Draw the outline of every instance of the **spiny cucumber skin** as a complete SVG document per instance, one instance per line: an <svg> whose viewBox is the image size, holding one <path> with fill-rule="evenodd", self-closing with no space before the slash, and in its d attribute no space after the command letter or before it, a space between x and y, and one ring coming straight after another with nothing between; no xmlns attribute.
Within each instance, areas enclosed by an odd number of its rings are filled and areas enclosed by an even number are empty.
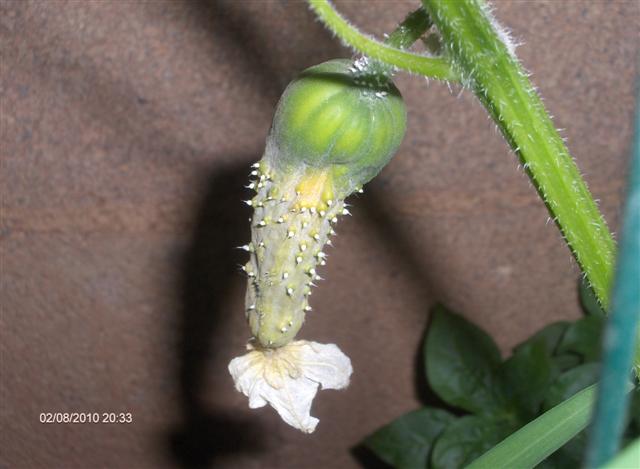
<svg viewBox="0 0 640 469"><path fill-rule="evenodd" d="M304 322L305 312L311 309L308 302L318 266L325 263L323 249L333 231L331 227L345 211L344 199L374 177L391 159L401 142L406 129L406 110L400 94L387 76L370 75L363 61L332 60L305 70L288 86L278 104L262 160L254 166L252 174L258 178L248 186L258 193L249 203L254 208L251 243L246 248L250 253L250 259L244 269L249 278L246 296L246 313L253 336L260 346L266 348L281 347L292 341Z"/></svg>
<svg viewBox="0 0 640 469"><path fill-rule="evenodd" d="M325 255L322 250L333 231L332 226L345 209L343 201L328 198L317 206L307 207L301 206L301 195L296 193L296 187L305 173L291 173L279 178L263 158L256 172L257 180L252 183L258 193L250 202L254 209L254 215L251 221L252 240L248 248L251 258L244 268L248 276L248 286L245 301L247 318L253 335L261 346L267 348L281 347L292 341L304 322L305 314L310 309L309 302L313 281L319 279L317 272L319 265L325 265Z"/></svg>

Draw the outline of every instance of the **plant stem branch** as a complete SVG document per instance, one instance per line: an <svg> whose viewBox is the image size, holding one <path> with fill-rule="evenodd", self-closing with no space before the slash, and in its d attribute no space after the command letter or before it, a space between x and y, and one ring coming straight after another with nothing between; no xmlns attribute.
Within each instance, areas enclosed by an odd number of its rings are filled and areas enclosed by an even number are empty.
<svg viewBox="0 0 640 469"><path fill-rule="evenodd" d="M443 58L435 57L428 57L401 50L391 45L387 45L361 33L340 15L333 7L328 0L308 0L309 5L326 26L344 42L360 52L371 58L394 66L401 69L427 77L441 80L456 81L457 77L448 61Z"/></svg>
<svg viewBox="0 0 640 469"><path fill-rule="evenodd" d="M420 7L408 15L403 21L387 38L384 43L389 46L400 49L404 49L409 47L419 39L432 25L431 19L424 8Z"/></svg>
<svg viewBox="0 0 640 469"><path fill-rule="evenodd" d="M530 81L515 56L501 38L497 24L480 0L423 0L423 4L441 34L448 53L463 79L483 104L524 166L528 174L603 306L608 307L613 268L615 245L611 235L577 168Z"/></svg>

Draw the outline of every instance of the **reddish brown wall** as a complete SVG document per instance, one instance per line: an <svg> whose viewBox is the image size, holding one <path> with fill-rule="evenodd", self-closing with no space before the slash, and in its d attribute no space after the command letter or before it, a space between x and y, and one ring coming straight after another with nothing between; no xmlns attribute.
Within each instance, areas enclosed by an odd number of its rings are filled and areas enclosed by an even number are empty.
<svg viewBox="0 0 640 469"><path fill-rule="evenodd" d="M245 398L235 392L225 365L242 350L248 335L242 313L243 282L235 267L242 257L233 247L248 239L247 210L240 202L249 164L259 158L277 96L298 70L329 58L348 54L314 19L303 3L291 1L113 1L1 0L0 6L2 190L1 436L0 466L15 468L74 467L148 468L171 467L186 453L217 463L215 467L268 468L344 468L357 466L348 450L377 426L419 405L414 363L430 306L439 299L490 330L505 351L548 321L578 316L574 283L579 272L539 199L473 95L403 74L398 81L409 108L409 131L396 159L354 204L354 217L343 222L323 276L327 279L313 297L314 311L301 335L321 342L334 341L352 358L355 370L349 390L322 393L313 407L321 422L316 433L307 437L283 425L270 409L247 410ZM631 129L635 65L638 57L639 9L634 1L557 1L537 2L497 1L496 15L525 44L518 50L568 143L613 229L617 228ZM415 2L342 2L339 8L368 32L388 32ZM37 416L44 411L130 411L135 423L128 425L41 425Z"/></svg>

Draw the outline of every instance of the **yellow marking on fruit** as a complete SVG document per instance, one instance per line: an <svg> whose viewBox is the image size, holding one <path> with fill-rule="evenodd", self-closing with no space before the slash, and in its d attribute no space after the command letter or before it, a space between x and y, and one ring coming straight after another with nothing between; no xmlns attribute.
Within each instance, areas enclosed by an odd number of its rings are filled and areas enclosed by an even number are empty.
<svg viewBox="0 0 640 469"><path fill-rule="evenodd" d="M332 184L328 169L321 170L309 170L302 178L295 189L297 196L297 201L294 207L298 209L313 209L312 213L318 210L327 210L326 200L330 200L333 196Z"/></svg>

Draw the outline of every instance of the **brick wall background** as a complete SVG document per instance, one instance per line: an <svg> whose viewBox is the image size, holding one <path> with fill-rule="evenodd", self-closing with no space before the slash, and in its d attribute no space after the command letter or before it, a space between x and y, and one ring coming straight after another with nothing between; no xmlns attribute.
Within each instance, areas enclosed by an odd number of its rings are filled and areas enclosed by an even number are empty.
<svg viewBox="0 0 640 469"><path fill-rule="evenodd" d="M352 358L355 372L346 392L321 392L312 412L322 420L315 434L307 437L284 425L270 409L248 410L245 398L235 392L225 365L241 352L249 334L243 318L244 281L237 269L243 254L233 248L248 240L247 208L242 203L249 165L260 157L276 101L287 83L303 68L334 57L351 54L318 24L303 3L292 1L117 1L1 0L0 5L2 216L0 230L1 280L0 466L14 468L157 468L199 465L234 468L358 468L353 446L382 424L418 406L426 395L417 366L418 350L431 306L440 300L490 331L504 351L550 321L579 316L575 289L578 271L544 207L473 95L402 73L397 81L409 108L409 129L397 157L353 204L353 217L340 223L321 287L313 295L314 310L300 336L337 344ZM497 1L495 14L523 43L519 56L535 81L613 230L618 226L632 123L640 14L636 1ZM416 2L336 2L340 10L362 28L377 35L390 30ZM37 415L50 411L132 412L134 423L127 425L42 425Z"/></svg>

